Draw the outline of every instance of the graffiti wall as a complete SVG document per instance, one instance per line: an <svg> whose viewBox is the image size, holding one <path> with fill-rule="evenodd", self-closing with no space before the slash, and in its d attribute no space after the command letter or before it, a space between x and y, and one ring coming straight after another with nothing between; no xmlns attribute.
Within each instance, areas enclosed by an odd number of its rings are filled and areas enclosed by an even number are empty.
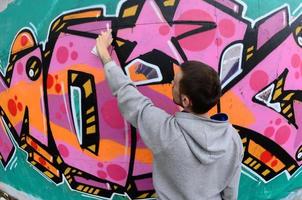
<svg viewBox="0 0 302 200"><path fill-rule="evenodd" d="M212 109L211 113L226 112L241 138L244 148L239 195L239 199L283 199L302 187L302 98L302 3L297 0L288 1L277 0L268 5L264 1L206 0L143 0L61 1L9 0L0 3L0 63L0 189L22 199L155 199L156 195L152 183L152 155L139 136L139 131L126 122L119 112L116 100L111 94L105 79L102 63L92 52L97 34L108 26L112 27L114 39L111 53L114 59L134 82L142 93L152 99L154 104L172 114L180 110L172 101L171 82L179 64L187 60L199 60L213 67L219 74L223 89L223 95L218 106Z"/></svg>

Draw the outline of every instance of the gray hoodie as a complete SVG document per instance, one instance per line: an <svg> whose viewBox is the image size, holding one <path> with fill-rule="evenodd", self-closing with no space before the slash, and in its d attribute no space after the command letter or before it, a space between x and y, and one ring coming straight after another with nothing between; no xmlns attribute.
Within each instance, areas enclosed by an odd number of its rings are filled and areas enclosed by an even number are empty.
<svg viewBox="0 0 302 200"><path fill-rule="evenodd" d="M190 113L178 112L174 115L170 115L163 110L154 106L151 100L140 93L130 79L125 75L120 67L119 68L113 60L105 65L105 73L113 95L117 97L120 111L126 120L139 130L141 137L147 146L152 150L154 158L153 167L153 183L159 200L221 200L219 199L233 200L237 199L238 188L240 176L243 151L241 140L237 132L227 120L227 115L223 114L218 114L210 118L202 117Z"/></svg>

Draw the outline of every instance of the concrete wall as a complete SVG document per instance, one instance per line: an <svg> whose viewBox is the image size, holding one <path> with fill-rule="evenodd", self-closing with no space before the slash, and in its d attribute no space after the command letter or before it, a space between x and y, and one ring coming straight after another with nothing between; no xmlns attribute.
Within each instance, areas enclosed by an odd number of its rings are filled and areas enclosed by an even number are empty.
<svg viewBox="0 0 302 200"><path fill-rule="evenodd" d="M223 96L218 106L212 109L210 113L227 112L240 135L245 149L239 195L239 199L266 199L299 198L302 193L292 193L302 187L301 163L302 157L302 17L302 5L299 0L284 1L278 0L271 1L191 0L130 0L124 1L112 0L70 1L6 0L0 2L0 70L0 159L0 189L20 199L107 199L151 199L155 197L152 181L152 155L139 137L139 131L130 126L121 116L104 78L104 73L98 58L91 53L97 34L109 24L113 29L115 41L112 55L138 87L141 92L152 99L155 104L170 113L175 113L178 109L171 100L171 81L178 64L188 59L199 60L210 65L219 72L223 88Z"/></svg>

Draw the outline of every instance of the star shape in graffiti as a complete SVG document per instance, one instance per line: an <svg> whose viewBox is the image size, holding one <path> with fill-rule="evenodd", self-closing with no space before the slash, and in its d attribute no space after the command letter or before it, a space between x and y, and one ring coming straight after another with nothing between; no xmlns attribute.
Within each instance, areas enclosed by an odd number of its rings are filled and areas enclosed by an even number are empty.
<svg viewBox="0 0 302 200"><path fill-rule="evenodd" d="M196 35L204 34L208 34L216 28L216 24L204 13L198 10L190 10L184 13L182 9L179 13L178 9L184 6L179 6L180 1L173 1L173 3L168 4L164 1L150 0L140 1L133 4L129 4L121 8L121 13L118 20L116 36L116 47L117 53L124 59L121 59L122 63L127 63L136 58L155 49L159 50L180 63L188 59L184 50L198 50L204 46L201 44L192 43L192 41ZM191 40L186 41L187 37ZM205 19L201 17L205 15ZM177 19L174 19L176 15Z"/></svg>

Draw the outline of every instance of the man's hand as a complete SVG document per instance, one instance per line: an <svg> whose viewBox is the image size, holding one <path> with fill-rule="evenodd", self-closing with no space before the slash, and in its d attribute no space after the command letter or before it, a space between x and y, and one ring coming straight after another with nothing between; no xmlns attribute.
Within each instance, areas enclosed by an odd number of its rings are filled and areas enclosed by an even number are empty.
<svg viewBox="0 0 302 200"><path fill-rule="evenodd" d="M113 30L109 29L103 33L103 30L96 40L96 46L98 54L102 61L104 65L112 60L108 50L108 48L111 44L113 40L112 37L112 31Z"/></svg>

